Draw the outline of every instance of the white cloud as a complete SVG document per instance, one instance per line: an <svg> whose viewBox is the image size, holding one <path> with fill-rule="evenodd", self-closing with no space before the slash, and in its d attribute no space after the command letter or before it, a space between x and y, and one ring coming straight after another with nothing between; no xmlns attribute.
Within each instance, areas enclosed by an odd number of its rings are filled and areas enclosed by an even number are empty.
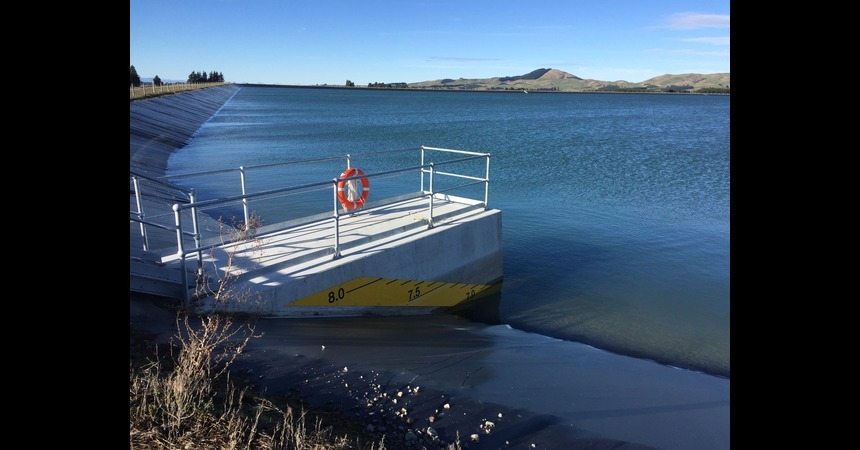
<svg viewBox="0 0 860 450"><path fill-rule="evenodd" d="M695 13L679 13L671 16L666 23L665 27L672 29L681 29L718 28L724 28L728 29L730 26L730 15L703 14Z"/></svg>
<svg viewBox="0 0 860 450"><path fill-rule="evenodd" d="M686 42L701 43L724 46L730 46L730 37L702 37L698 38L681 39Z"/></svg>

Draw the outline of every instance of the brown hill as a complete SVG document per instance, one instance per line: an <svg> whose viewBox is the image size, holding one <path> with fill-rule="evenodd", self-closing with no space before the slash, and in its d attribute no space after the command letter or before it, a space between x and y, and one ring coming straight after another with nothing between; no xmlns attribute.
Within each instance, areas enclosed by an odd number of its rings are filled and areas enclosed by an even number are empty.
<svg viewBox="0 0 860 450"><path fill-rule="evenodd" d="M518 76L498 78L499 82L504 82L522 80L543 80L566 79L570 78L581 79L565 72L555 69L547 69L541 68L524 75Z"/></svg>
<svg viewBox="0 0 860 450"><path fill-rule="evenodd" d="M548 80L553 79L565 79L572 78L581 80L581 78L577 77L566 72L555 69L549 69L539 78Z"/></svg>
<svg viewBox="0 0 860 450"><path fill-rule="evenodd" d="M615 81L605 81L581 78L566 72L556 69L541 68L523 75L477 79L442 79L407 84L409 88L441 89L454 90L462 89L473 90L525 90L567 92L584 91L639 89L648 91L683 90L692 91L705 88L728 89L730 85L730 73L663 75L636 83L621 80Z"/></svg>
<svg viewBox="0 0 860 450"><path fill-rule="evenodd" d="M728 88L730 85L730 73L701 74L689 73L688 74L672 75L662 75L636 84L643 87L652 86L662 87L677 86L692 86L697 89L708 87L723 87Z"/></svg>

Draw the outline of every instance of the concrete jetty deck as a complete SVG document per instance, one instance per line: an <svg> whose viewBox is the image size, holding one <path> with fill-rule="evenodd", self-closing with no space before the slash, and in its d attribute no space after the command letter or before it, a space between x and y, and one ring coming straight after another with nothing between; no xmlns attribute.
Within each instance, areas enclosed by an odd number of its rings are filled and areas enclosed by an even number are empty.
<svg viewBox="0 0 860 450"><path fill-rule="evenodd" d="M219 286L215 280L230 280L233 298L226 302L213 295L202 298L201 309L253 313L268 316L347 316L367 314L392 315L423 314L450 307L468 300L476 300L503 278L501 211L485 209L482 204L465 198L438 195L434 200L433 227L429 226L428 199L410 196L339 217L338 239L335 243L335 218L322 216L304 219L304 223L282 223L260 228L251 239L211 246L202 256L202 268L211 281L210 288L216 290ZM162 257L160 262L166 267L179 267L179 257L175 254ZM198 267L198 259L192 258L185 261L189 274Z"/></svg>

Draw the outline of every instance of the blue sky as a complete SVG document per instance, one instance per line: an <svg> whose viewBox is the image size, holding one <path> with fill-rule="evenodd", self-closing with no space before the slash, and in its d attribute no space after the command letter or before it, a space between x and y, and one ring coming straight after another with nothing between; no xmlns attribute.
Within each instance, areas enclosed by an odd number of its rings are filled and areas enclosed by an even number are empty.
<svg viewBox="0 0 860 450"><path fill-rule="evenodd" d="M521 75L540 68L555 68L589 80L639 82L664 74L730 72L730 0L566 0L551 2L492 0L378 0L130 0L130 63L143 79L157 75L163 80L185 81L191 72L221 72L227 82L306 85L341 85L350 80L360 87L369 83L416 82L447 78L484 78Z"/></svg>

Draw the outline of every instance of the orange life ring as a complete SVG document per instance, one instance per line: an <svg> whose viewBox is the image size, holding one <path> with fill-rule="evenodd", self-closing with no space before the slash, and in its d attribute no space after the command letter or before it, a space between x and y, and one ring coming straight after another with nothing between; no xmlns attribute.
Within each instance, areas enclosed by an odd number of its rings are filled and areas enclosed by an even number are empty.
<svg viewBox="0 0 860 450"><path fill-rule="evenodd" d="M365 176L358 180L354 179L353 180L339 181L337 184L337 197L346 210L353 210L362 207L365 203L369 195L370 190L369 181ZM364 175L364 172L356 168L349 168L340 175L340 179ZM360 180L362 186L360 194L358 186Z"/></svg>

